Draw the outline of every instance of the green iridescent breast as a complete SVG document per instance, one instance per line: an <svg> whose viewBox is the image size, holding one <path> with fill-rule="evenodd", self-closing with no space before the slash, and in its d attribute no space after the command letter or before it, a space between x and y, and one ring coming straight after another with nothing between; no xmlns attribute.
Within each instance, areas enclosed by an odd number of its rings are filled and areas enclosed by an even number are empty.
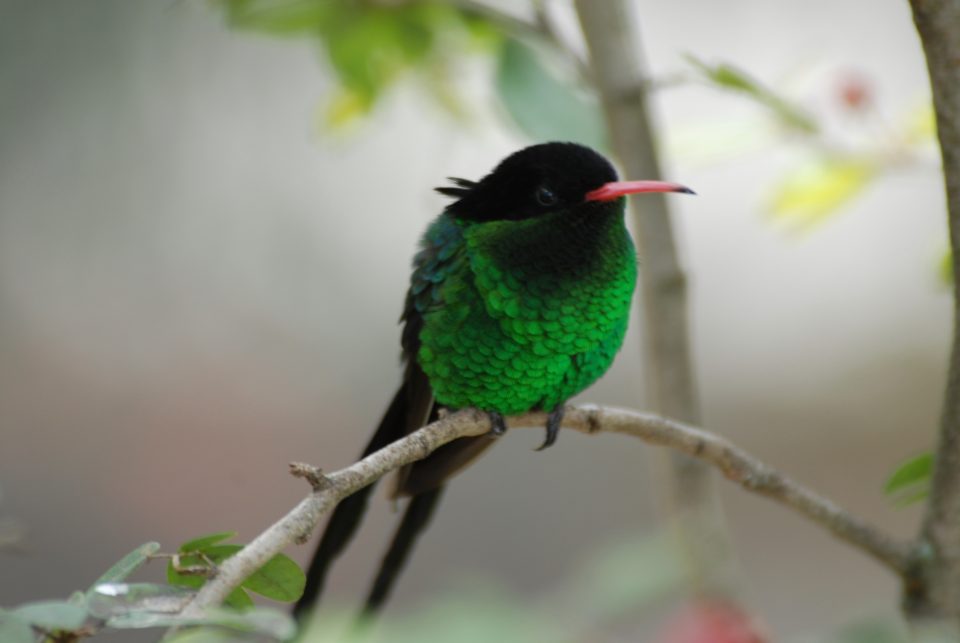
<svg viewBox="0 0 960 643"><path fill-rule="evenodd" d="M512 415L534 409L549 410L586 388L608 369L625 335L636 276L635 250L624 226L621 207L575 215L560 213L527 220L463 224L444 214L436 219L425 236L411 285L412 302L422 319L416 357L428 377L437 402L453 408L473 407Z"/></svg>

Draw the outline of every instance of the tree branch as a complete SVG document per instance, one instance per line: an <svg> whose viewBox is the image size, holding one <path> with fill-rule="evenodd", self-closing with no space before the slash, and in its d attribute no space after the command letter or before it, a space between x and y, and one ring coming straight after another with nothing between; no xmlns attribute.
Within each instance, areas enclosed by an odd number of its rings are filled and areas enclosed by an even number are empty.
<svg viewBox="0 0 960 643"><path fill-rule="evenodd" d="M700 414L688 328L686 278L678 256L669 208L663 194L649 194L632 208L641 267L640 274L644 328L644 377L649 407L661 414L687 422L700 423ZM639 35L627 0L576 0L575 5L589 51L595 85L604 107L611 145L630 179L662 178L656 140L647 104L648 81L642 58ZM677 519L680 535L695 574L695 588L702 592L730 596L736 590L738 571L711 470L683 455L672 454L668 496Z"/></svg>
<svg viewBox="0 0 960 643"><path fill-rule="evenodd" d="M922 546L918 548L917 565L911 582L905 584L905 607L909 615L953 620L953 635L960 639L960 627L956 624L960 613L960 0L911 0L914 20L923 45L930 78L944 172L953 263L954 287L954 335L930 496L920 538Z"/></svg>
<svg viewBox="0 0 960 643"><path fill-rule="evenodd" d="M901 577L908 571L909 546L895 540L824 498L796 483L718 435L655 415L620 409L589 407L569 407L562 426L589 434L608 432L633 436L653 445L664 446L714 466L727 478L749 491L765 496L797 511L839 538L870 555ZM315 490L285 516L257 537L236 555L223 562L217 573L197 594L183 612L184 617L199 616L205 608L219 605L243 580L292 543L304 541L325 513L331 510L339 501L390 472L429 455L432 451L456 438L481 435L491 429L486 414L468 410L452 414L419 430L342 470L326 475L308 465L291 465L295 474L308 480ZM509 419L510 427L542 427L547 420L544 413L532 413Z"/></svg>

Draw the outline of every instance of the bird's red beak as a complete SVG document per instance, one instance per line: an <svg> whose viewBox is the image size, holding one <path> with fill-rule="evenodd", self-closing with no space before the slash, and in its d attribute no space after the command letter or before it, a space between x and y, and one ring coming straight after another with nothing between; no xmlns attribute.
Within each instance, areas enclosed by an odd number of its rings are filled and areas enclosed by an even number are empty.
<svg viewBox="0 0 960 643"><path fill-rule="evenodd" d="M629 194L657 192L670 192L690 194L696 194L693 190L683 185L669 182L650 180L643 181L622 181L606 183L599 188L587 193L585 197L585 201L610 201Z"/></svg>

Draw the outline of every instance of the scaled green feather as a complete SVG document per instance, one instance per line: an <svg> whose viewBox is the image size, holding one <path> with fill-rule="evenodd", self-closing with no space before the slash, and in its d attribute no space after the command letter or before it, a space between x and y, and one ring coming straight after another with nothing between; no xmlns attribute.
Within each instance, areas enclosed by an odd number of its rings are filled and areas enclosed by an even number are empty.
<svg viewBox="0 0 960 643"><path fill-rule="evenodd" d="M625 336L637 270L634 246L624 226L621 205L604 211L562 212L526 220L465 223L444 212L429 227L418 254L411 288L417 310L423 317L417 360L428 377L437 402L452 408L472 407L508 415L535 409L551 410L590 385L608 369Z"/></svg>

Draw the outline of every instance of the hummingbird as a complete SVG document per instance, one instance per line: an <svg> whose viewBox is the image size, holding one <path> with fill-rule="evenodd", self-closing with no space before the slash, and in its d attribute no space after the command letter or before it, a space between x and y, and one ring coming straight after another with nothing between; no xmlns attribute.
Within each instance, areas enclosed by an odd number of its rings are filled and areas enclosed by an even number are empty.
<svg viewBox="0 0 960 643"><path fill-rule="evenodd" d="M370 617L383 605L419 534L427 525L448 480L491 446L506 429L505 417L536 410L548 413L542 450L556 442L566 402L606 373L626 334L638 267L635 248L624 222L625 195L648 192L694 193L683 185L661 181L618 181L614 166L597 151L571 142L548 142L527 147L507 157L479 181L450 177L451 185L435 189L452 200L427 228L416 255L401 318L402 382L363 453L364 457L437 419L440 409L476 408L488 414L492 428L487 435L457 439L397 473L390 496L410 499L366 600L363 613ZM330 566L356 532L374 484L343 500L331 515L308 570L305 591L293 610L299 620L317 601Z"/></svg>

